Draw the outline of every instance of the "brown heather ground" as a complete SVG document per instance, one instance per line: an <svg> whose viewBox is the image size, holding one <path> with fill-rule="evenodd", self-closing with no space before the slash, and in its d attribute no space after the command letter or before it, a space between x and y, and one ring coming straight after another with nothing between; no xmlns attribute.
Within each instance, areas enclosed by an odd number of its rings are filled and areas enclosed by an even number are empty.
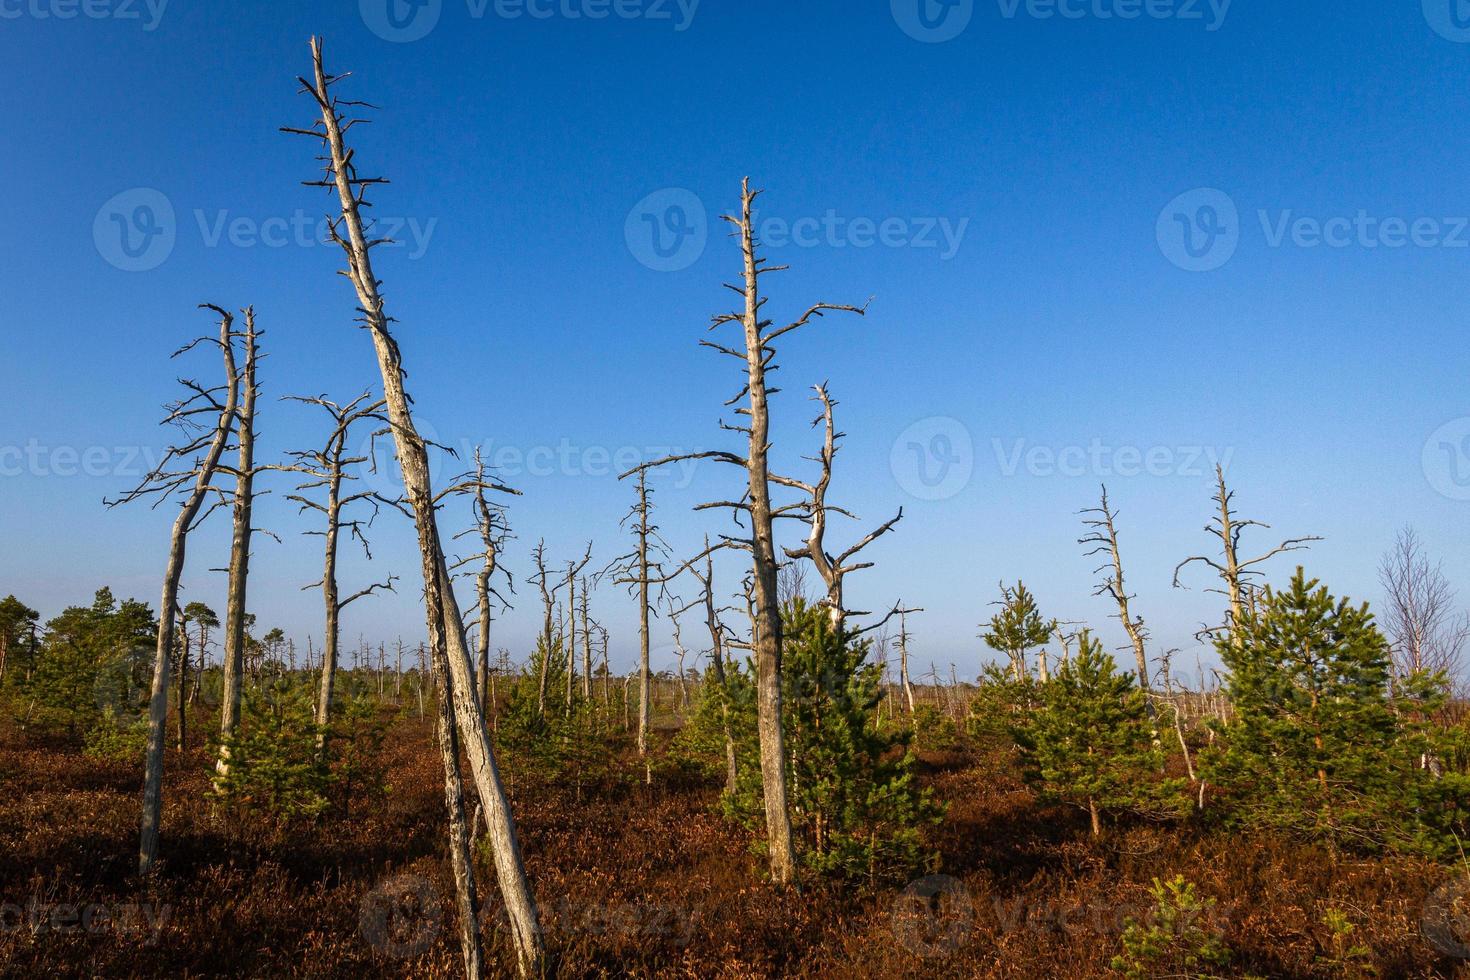
<svg viewBox="0 0 1470 980"><path fill-rule="evenodd" d="M893 917L901 887L811 885L802 892L777 893L763 884L746 838L711 812L716 790L657 778L651 788L631 780L581 788L545 785L507 763L527 866L562 977L1107 977L1126 916L1147 910L1149 880L1182 872L1218 903L1211 920L1237 955L1227 974L1290 977L1350 975L1320 960L1332 952L1323 912L1338 908L1358 927L1353 940L1370 947L1371 977L1470 975L1470 969L1436 951L1420 934L1426 896L1453 876L1448 870L1407 860L1350 860L1278 841L1143 825L1113 829L1102 843L1090 842L1082 815L1039 805L1001 761L955 753L924 758L925 779L951 807L937 838L945 873L964 883L969 912L952 904L927 924ZM459 969L442 832L442 771L426 725L409 719L396 723L387 742L389 795L367 809L288 831L212 815L207 804L204 748L168 756L161 874L143 887L133 873L140 776L135 767L98 762L68 744L6 734L0 748L0 975L19 977L455 977ZM428 918L400 919L386 932L368 896L402 875L440 901ZM484 909L493 975L502 975L510 962L492 894ZM112 921L92 916L91 931L67 924L86 906L103 906ZM392 956L395 941L408 945L426 935L422 953ZM154 939L142 906L167 913ZM493 882L482 855L480 882Z"/></svg>

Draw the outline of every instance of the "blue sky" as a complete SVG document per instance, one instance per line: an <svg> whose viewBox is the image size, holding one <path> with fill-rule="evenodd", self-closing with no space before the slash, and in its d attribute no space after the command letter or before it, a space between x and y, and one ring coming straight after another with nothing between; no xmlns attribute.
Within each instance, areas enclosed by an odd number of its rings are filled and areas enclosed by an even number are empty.
<svg viewBox="0 0 1470 980"><path fill-rule="evenodd" d="M268 337L261 444L268 458L321 440L320 418L278 397L322 393L350 400L378 377L336 254L309 230L330 202L311 187L313 147L276 129L312 117L293 80L308 69L306 38L325 34L329 63L382 110L356 135L363 167L392 177L375 209L405 244L378 257L424 429L449 446L487 445L514 486L512 569L523 582L536 539L564 558L593 540L600 564L626 548L618 526L631 492L610 473L614 457L729 446L716 427L721 402L740 387L730 363L696 346L712 313L727 309L739 258L716 217L735 207L742 175L767 189L760 216L773 260L794 267L771 284L772 310L794 315L814 301L872 303L867 319L833 318L783 343L774 459L790 473L814 447L806 387L829 381L846 431L833 496L871 525L906 510L850 592L857 606L917 603L915 656L972 676L986 655L975 635L1001 580L1026 579L1050 615L1094 623L1114 645L1123 639L1079 546L1078 516L1105 481L1118 507L1131 588L1160 649L1176 647L1192 673L1198 626L1218 617L1218 597L1169 587L1175 563L1209 545L1210 459L1226 459L1242 512L1287 533L1324 535L1305 561L1338 592L1376 601L1376 563L1399 525L1414 524L1455 581L1470 585L1465 318L1462 283L1470 251L1467 114L1470 31L1446 3L983 2L882 2L434 1L313 4L0 0L0 51L14 81L1 92L0 233L0 585L50 616L104 584L155 603L171 513L102 508L166 440L156 423L178 373L211 376L212 362L169 363L168 352L209 325L195 304L255 305ZM258 540L251 606L263 623L320 639L317 541L285 499L290 479L268 477L259 521L283 541ZM344 588L395 571L405 587L350 609L346 640L421 636L411 529L387 519L375 531L375 563L349 562ZM724 525L690 506L735 492L732 471L706 467L658 481L661 526L680 552ZM224 520L196 538L187 595L223 606ZM609 585L594 600L623 668L636 654L634 605ZM521 657L539 618L528 586L495 637ZM725 589L739 584L734 559L721 566Z"/></svg>

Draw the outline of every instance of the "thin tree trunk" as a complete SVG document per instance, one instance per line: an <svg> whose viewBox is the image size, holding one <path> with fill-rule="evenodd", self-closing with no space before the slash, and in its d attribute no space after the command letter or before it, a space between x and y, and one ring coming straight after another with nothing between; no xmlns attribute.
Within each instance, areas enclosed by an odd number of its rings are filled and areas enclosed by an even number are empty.
<svg viewBox="0 0 1470 980"><path fill-rule="evenodd" d="M226 401L221 412L213 440L197 471L194 487L174 523L159 610L157 643L150 701L148 743L145 761L145 784L140 828L139 874L146 877L153 869L158 855L165 732L170 660L178 611L178 590L186 558L187 536L198 514L229 438L239 397L239 384L233 352L230 316L219 309L221 316L220 340L227 380Z"/></svg>
<svg viewBox="0 0 1470 980"><path fill-rule="evenodd" d="M778 562L775 549L768 463L769 419L766 382L767 346L762 334L761 301L752 211L755 198L747 180L743 183L740 228L743 258L744 306L743 322L749 398L748 505L750 510L754 598L759 629L754 639L756 657L758 725L769 864L772 881L781 886L795 879L796 864L789 810L782 712L782 627L778 593Z"/></svg>
<svg viewBox="0 0 1470 980"><path fill-rule="evenodd" d="M238 448L227 605L226 613L221 728L222 741L233 735L239 717L244 649L246 638L245 626L252 529L254 462L254 423L256 398L258 393L256 381L257 339L253 309L248 307L245 311L244 356L236 434ZM228 748L222 744L216 770L221 776L229 771Z"/></svg>
<svg viewBox="0 0 1470 980"><path fill-rule="evenodd" d="M451 700L446 686L441 684L437 700L438 704L437 733L445 775L446 810L449 818L449 848L455 883L461 946L466 978L479 978L483 975L482 951L478 920L478 907L471 848L471 828L466 826L463 787L459 766L459 746ZM436 671L441 676L448 676L442 648L437 655Z"/></svg>
<svg viewBox="0 0 1470 980"><path fill-rule="evenodd" d="M414 425L404 387L400 351L391 336L360 215L358 193L368 186L357 178L342 135L343 121L322 63L320 40L313 39L314 82L310 87L321 112L322 129L310 133L327 144L332 182L337 192L347 238L334 234L347 256L350 274L378 359L393 436L401 466L405 492L413 514L422 558L426 619L431 647L447 659L448 675L438 678L446 697L450 698L481 800L487 811L490 839L503 900L517 952L518 970L523 977L539 976L545 969L545 949L535 906L525 874L516 832L483 716L474 694L473 670L465 639L464 627L437 529L426 446Z"/></svg>

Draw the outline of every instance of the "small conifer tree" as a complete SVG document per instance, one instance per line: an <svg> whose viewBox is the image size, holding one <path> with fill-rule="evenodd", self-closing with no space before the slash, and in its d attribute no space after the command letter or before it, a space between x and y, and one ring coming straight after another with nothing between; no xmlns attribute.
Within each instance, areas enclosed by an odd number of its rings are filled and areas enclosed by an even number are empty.
<svg viewBox="0 0 1470 980"><path fill-rule="evenodd" d="M1008 657L1014 677L1018 680L1028 675L1026 659L1029 650L1044 646L1054 634L1057 623L1042 618L1034 597L1021 581L1014 588L1002 586L1001 610L990 619L989 630L981 636L991 648L1003 653Z"/></svg>
<svg viewBox="0 0 1470 980"><path fill-rule="evenodd" d="M1046 798L1078 806L1089 812L1092 835L1100 835L1102 812L1121 810L1155 813L1175 812L1179 806L1178 781L1158 779L1161 762L1160 750L1152 737L1144 698L1132 674L1119 672L1113 659L1088 632L1081 634L1078 654L1062 665L1057 674L1040 688L1040 708L1016 727L1015 736L1022 753L1023 771L1028 781Z"/></svg>
<svg viewBox="0 0 1470 980"><path fill-rule="evenodd" d="M1232 632L1216 642L1228 672L1227 684L1232 710L1229 723L1220 728L1224 748L1206 757L1208 778L1229 790L1229 816L1240 822L1286 830L1334 844L1351 839L1376 846L1392 838L1404 806L1401 730L1391 698L1389 646L1366 607L1338 600L1299 568L1285 590L1266 589L1259 602L1247 607Z"/></svg>
<svg viewBox="0 0 1470 980"><path fill-rule="evenodd" d="M917 784L909 733L880 727L877 710L882 694L882 666L869 660L871 645L832 625L828 612L797 597L783 611L783 709L790 774L790 798L799 859L817 873L849 878L892 879L933 868L938 857L924 842L923 829L940 821L944 808ZM740 760L738 791L725 801L726 814L754 829L762 819L760 771L755 762L755 699L738 698L732 705L737 711L737 750L751 756Z"/></svg>

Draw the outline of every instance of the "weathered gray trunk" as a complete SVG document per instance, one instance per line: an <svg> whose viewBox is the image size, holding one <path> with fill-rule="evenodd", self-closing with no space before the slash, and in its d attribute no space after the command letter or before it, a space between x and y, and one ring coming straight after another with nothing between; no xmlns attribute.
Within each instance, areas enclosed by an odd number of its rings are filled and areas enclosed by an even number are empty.
<svg viewBox="0 0 1470 980"><path fill-rule="evenodd" d="M754 196L747 182L743 189L740 225L744 266L744 330L746 350L750 420L749 451L747 458L753 565L753 586L757 627L753 638L756 656L758 727L770 874L775 883L783 885L792 881L797 873L789 812L782 713L782 627L777 585L778 563L775 549L768 469L769 419L765 373L766 349L761 335L760 300L752 214Z"/></svg>
<svg viewBox="0 0 1470 980"><path fill-rule="evenodd" d="M239 716L246 635L245 626L252 531L254 460L254 421L257 390L256 385L257 341L253 310L247 309L239 409L236 428L238 452L225 628L222 705L221 710L221 739L228 739L233 735ZM228 747L222 746L216 770L221 774L228 772Z"/></svg>
<svg viewBox="0 0 1470 980"><path fill-rule="evenodd" d="M474 694L473 670L465 639L464 627L436 524L426 445L414 426L404 386L399 348L391 337L355 195L354 170L343 140L342 125L322 64L320 42L313 40L314 93L320 109L326 146L347 236L341 243L349 263L349 272L378 359L393 436L402 472L405 492L413 512L422 559L426 618L431 649L446 654L448 673L437 678L452 706L487 820L492 853L522 976L539 976L545 969L545 949L535 906L525 874L515 829L482 713ZM445 662L439 659L435 669L442 671Z"/></svg>
<svg viewBox="0 0 1470 980"><path fill-rule="evenodd" d="M441 686L437 700L438 715L437 732L445 776L446 810L449 822L449 849L455 884L461 946L466 978L477 978L483 975L482 949L478 918L478 904L473 872L471 829L466 822L463 787L459 764L459 746L452 704L445 687ZM441 675L448 674L442 648L437 655L436 669Z"/></svg>
<svg viewBox="0 0 1470 980"><path fill-rule="evenodd" d="M322 583L324 602L325 628L316 722L320 729L325 729L330 720L339 655L341 605L336 571L337 565L341 508L341 485L342 477L340 466L335 466L328 478L327 525L325 533L324 573ZM319 736L319 746L324 746L324 734Z"/></svg>
<svg viewBox="0 0 1470 980"><path fill-rule="evenodd" d="M148 744L145 759L145 782L140 829L139 874L146 877L152 870L158 855L161 805L161 792L170 661L178 612L178 592L186 556L188 533L197 517L228 441L239 397L239 388L232 345L231 319L225 314L221 321L220 338L227 380L226 401L221 412L214 437L204 458L199 465L194 485L173 526L169 555L160 600L156 651L149 710Z"/></svg>

